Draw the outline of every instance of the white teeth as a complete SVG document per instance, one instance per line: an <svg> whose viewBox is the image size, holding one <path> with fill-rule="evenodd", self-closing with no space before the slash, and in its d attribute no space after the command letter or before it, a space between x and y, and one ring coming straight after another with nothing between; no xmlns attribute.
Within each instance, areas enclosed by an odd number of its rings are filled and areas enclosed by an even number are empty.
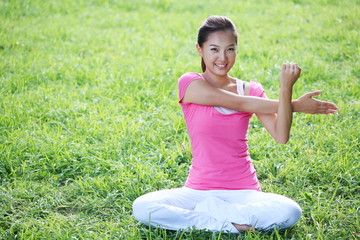
<svg viewBox="0 0 360 240"><path fill-rule="evenodd" d="M217 64L218 67L222 68L226 66L227 65L221 65Z"/></svg>

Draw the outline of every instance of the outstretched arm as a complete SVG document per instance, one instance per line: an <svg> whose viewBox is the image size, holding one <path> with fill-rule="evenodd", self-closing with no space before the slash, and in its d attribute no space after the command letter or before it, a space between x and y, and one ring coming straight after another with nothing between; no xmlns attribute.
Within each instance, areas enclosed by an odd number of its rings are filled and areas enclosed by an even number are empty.
<svg viewBox="0 0 360 240"><path fill-rule="evenodd" d="M212 106L223 107L234 110L244 112L249 112L272 113L277 112L277 101L258 97L248 96L242 96L213 86L209 83L203 79L198 79L191 82L187 88L183 98L181 102L188 103L195 103L195 104Z"/></svg>
<svg viewBox="0 0 360 240"><path fill-rule="evenodd" d="M241 96L215 87L201 78L191 82L187 88L182 102L194 103L196 104L213 106L224 107L238 111L260 113L277 113L279 101L257 97L247 96ZM314 92L311 92L304 95L298 99L292 101L293 112L299 112L315 114L329 114L336 113L338 109L335 104L315 99L312 97L319 95L322 91L318 91Z"/></svg>

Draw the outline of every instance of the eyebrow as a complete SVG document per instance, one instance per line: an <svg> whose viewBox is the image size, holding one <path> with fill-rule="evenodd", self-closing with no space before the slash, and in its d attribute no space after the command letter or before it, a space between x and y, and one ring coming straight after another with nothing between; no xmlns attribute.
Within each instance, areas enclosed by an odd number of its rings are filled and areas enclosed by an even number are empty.
<svg viewBox="0 0 360 240"><path fill-rule="evenodd" d="M210 44L209 47L213 46L216 47L220 47L218 45L214 44ZM235 44L231 44L226 47L235 46Z"/></svg>

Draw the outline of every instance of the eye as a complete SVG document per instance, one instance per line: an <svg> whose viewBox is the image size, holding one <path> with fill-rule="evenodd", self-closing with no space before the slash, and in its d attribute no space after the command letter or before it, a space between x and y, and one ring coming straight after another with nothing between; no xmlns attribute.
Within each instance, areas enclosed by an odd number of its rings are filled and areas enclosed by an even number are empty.
<svg viewBox="0 0 360 240"><path fill-rule="evenodd" d="M210 48L210 51L217 52L219 50L216 48Z"/></svg>
<svg viewBox="0 0 360 240"><path fill-rule="evenodd" d="M228 51L235 51L237 49L233 48L229 48Z"/></svg>

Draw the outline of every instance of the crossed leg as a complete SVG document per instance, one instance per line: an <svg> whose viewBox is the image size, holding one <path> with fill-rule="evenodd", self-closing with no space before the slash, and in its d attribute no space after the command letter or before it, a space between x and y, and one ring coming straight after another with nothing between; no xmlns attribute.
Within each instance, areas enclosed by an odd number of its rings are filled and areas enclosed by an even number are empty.
<svg viewBox="0 0 360 240"><path fill-rule="evenodd" d="M150 193L144 195L135 200L133 204L133 213L136 219L141 222L148 225L161 227L166 229L175 230L185 229L193 227L197 229L206 229L210 231L227 231L235 233L239 231L243 231L255 229L264 230L271 230L276 227L280 229L290 227L298 221L301 215L301 208L292 200L280 195L260 192L253 190L196 190L185 188L163 190Z"/></svg>

